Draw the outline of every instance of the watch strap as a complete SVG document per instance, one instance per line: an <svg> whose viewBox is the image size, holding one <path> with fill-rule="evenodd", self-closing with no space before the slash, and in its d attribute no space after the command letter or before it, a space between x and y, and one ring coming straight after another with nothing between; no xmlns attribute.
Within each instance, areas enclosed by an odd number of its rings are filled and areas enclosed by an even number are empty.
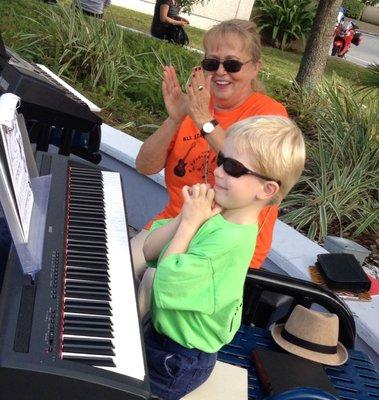
<svg viewBox="0 0 379 400"><path fill-rule="evenodd" d="M214 127L215 129L218 124L219 126L219 122L215 119L212 120L207 122L207 123L211 123ZM200 131L200 132L203 137L207 135L208 133L209 132L205 132L203 129L203 127Z"/></svg>

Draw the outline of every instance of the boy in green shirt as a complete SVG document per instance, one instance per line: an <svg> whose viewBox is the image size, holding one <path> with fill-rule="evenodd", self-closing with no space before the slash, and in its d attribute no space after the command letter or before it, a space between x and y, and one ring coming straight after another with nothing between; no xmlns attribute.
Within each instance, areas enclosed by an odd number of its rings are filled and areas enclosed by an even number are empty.
<svg viewBox="0 0 379 400"><path fill-rule="evenodd" d="M191 187L185 186L182 191L184 202L180 215L173 219L156 221L143 247L145 257L151 267L156 267L152 292L151 307L152 321L145 331L145 345L152 393L163 400L177 400L196 388L208 378L215 364L217 351L224 345L230 342L238 329L241 321L243 289L247 270L254 250L251 245L258 233L257 221L260 210L269 204L280 203L301 175L305 159L305 146L301 132L293 121L287 118L266 116L250 118L234 124L228 131L226 141L222 150L218 155L214 189L205 184L198 184Z"/></svg>

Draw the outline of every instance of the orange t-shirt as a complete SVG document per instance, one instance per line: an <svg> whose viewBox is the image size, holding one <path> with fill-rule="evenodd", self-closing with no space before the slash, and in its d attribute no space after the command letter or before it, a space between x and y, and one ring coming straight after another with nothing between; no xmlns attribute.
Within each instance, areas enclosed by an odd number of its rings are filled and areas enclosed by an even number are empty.
<svg viewBox="0 0 379 400"><path fill-rule="evenodd" d="M199 130L191 118L187 116L184 120L169 147L165 167L165 179L169 200L164 210L156 215L153 220L174 217L180 212L183 203L181 190L184 185L192 186L197 183L208 182L211 186L215 185L213 172L216 167L216 154L205 139L201 136ZM226 111L215 111L214 116L224 130L234 123L253 116L262 115L271 115L288 116L286 110L283 105L260 92L254 92L243 104L235 109ZM259 231L256 243L256 247L250 267L259 268L267 256L271 246L273 229L278 213L278 206L271 206L263 209L258 217ZM151 226L151 221L147 226L147 228Z"/></svg>

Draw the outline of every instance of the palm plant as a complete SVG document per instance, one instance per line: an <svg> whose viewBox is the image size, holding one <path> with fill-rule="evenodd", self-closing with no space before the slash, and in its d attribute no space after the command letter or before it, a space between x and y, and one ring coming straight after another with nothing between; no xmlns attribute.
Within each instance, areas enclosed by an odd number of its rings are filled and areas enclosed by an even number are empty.
<svg viewBox="0 0 379 400"><path fill-rule="evenodd" d="M360 76L359 91L363 92L365 95L372 94L378 97L379 93L379 64L375 63L369 65L366 70L365 73Z"/></svg>
<svg viewBox="0 0 379 400"><path fill-rule="evenodd" d="M310 238L320 240L329 233L349 234L353 237L365 232L378 233L379 213L378 189L379 185L379 148L377 135L377 103L374 98L367 98L364 105L359 97L351 95L351 89L337 82L319 89L318 95L323 98L324 107L310 111L314 114L317 131L317 141L308 141L307 152L307 166L302 178L296 188L282 204L288 211L282 219L301 230L305 230Z"/></svg>
<svg viewBox="0 0 379 400"><path fill-rule="evenodd" d="M270 36L273 45L283 50L295 39L302 39L304 43L311 29L315 12L314 2L311 0L258 0L256 8L258 13L255 18L258 27L263 33L267 32Z"/></svg>
<svg viewBox="0 0 379 400"><path fill-rule="evenodd" d="M114 96L120 88L126 87L129 78L135 74L131 67L132 60L129 54L125 52L124 41L124 31L120 29L114 21L109 22L105 24L94 18L88 18L75 9L58 4L54 9L42 9L38 13L40 17L33 19L29 17L29 22L34 25L34 33L21 35L21 43L18 47L19 52L28 53L33 59L42 60L60 75L64 76L73 82L77 80L89 82L92 88L106 88L107 93Z"/></svg>

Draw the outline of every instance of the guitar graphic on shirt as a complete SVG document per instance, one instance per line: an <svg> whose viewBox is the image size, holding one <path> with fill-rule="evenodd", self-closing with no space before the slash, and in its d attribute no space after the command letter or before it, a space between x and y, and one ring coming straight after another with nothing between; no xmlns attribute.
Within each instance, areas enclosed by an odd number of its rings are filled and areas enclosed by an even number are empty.
<svg viewBox="0 0 379 400"><path fill-rule="evenodd" d="M184 157L179 159L177 165L175 166L173 171L175 175L179 177L183 177L186 173L185 167L187 164L185 161L192 149L196 146L196 142L194 141L191 145Z"/></svg>

